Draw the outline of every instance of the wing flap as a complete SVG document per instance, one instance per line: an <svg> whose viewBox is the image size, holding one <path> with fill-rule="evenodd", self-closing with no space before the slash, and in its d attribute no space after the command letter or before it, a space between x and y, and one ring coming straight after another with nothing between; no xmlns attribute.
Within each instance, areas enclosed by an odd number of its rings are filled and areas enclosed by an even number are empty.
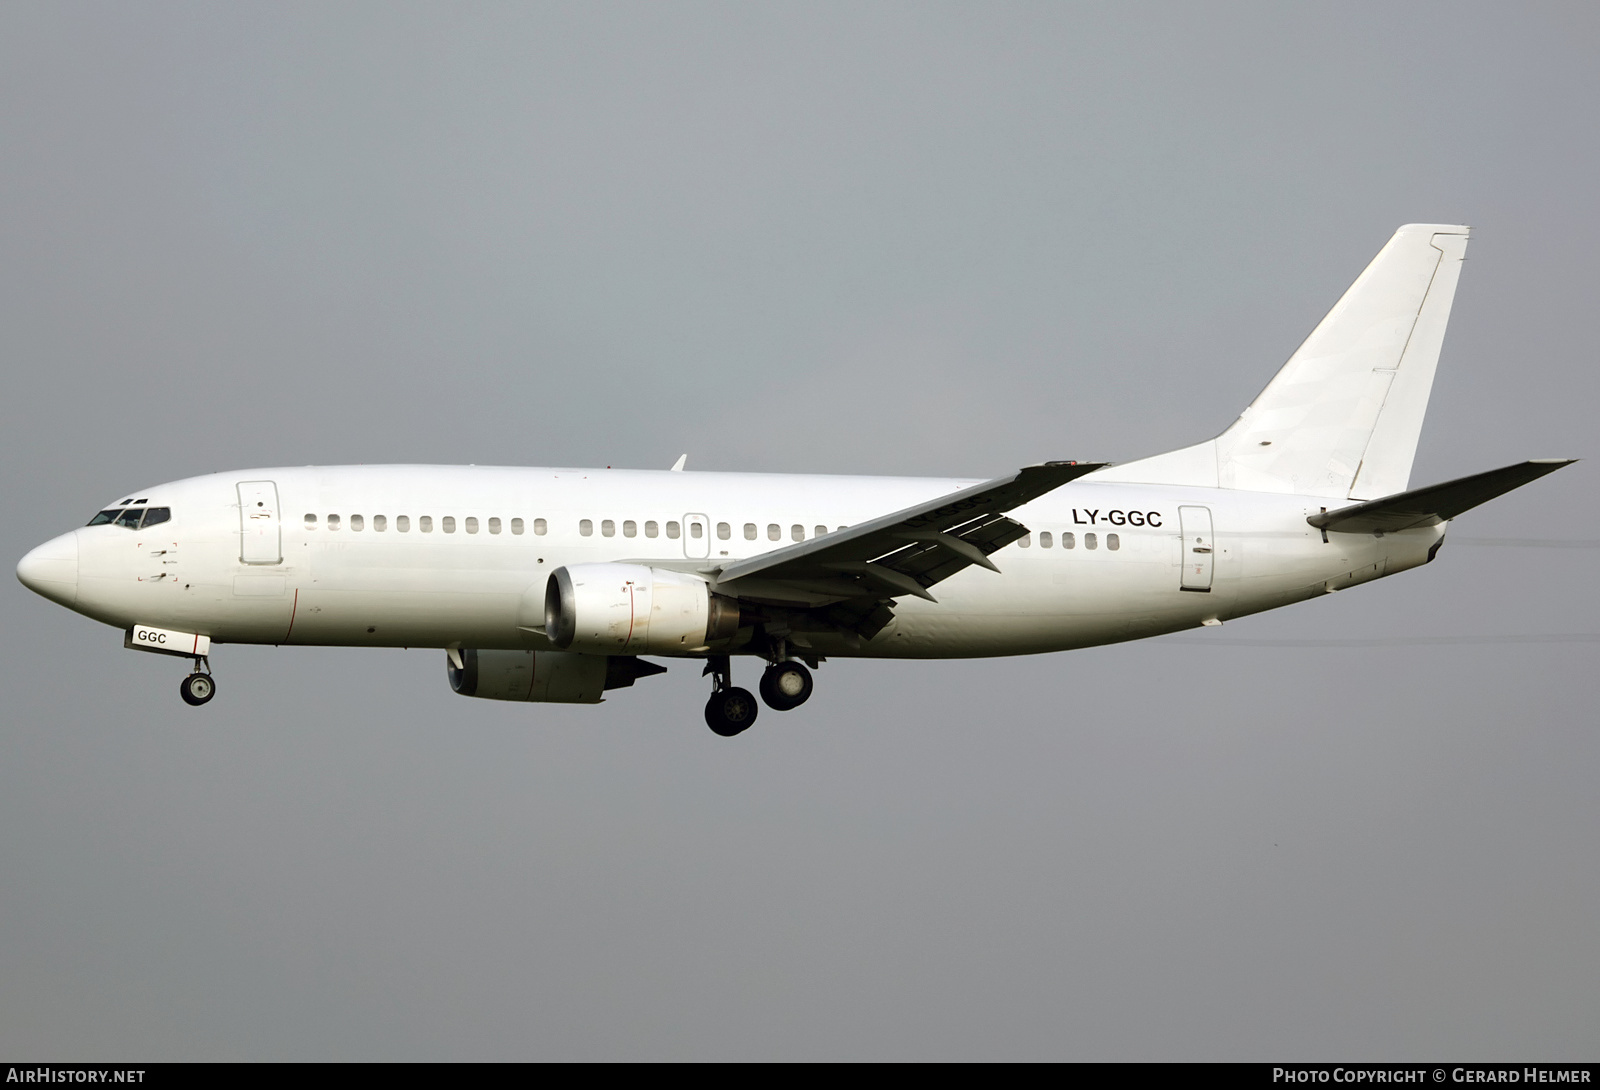
<svg viewBox="0 0 1600 1090"><path fill-rule="evenodd" d="M1024 468L1012 475L973 486L827 535L730 564L716 578L718 592L772 600L791 600L817 606L817 595L836 601L857 598L877 600L907 594L934 600L927 588L974 564L997 570L988 555L1026 535L1028 529L1003 514L1103 466L1098 463L1053 462Z"/></svg>

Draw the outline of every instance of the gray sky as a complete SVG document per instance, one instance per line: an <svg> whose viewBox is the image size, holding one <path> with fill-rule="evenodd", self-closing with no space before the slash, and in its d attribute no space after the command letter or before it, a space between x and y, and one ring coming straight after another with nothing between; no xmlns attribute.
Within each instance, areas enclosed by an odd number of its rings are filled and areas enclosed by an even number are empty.
<svg viewBox="0 0 1600 1090"><path fill-rule="evenodd" d="M1536 456L1596 456L1595 254L1600 251L1600 10L1591 4L105 5L15 2L0 6L0 422L7 558L81 522L115 493L202 472L274 464L413 461L665 467L687 450L692 468L990 476L1048 458L1131 458L1206 438L1230 423L1401 222L1470 222L1476 228L1413 477L1419 485ZM452 696L439 652L223 648L217 702L196 713L177 699L183 663L125 652L119 635L10 584L0 642L0 1054L34 1058L1593 1059L1600 997L1600 745L1592 694L1595 642L1268 648L1226 641L1596 633L1596 551L1451 543L1431 567L1206 633L1053 656L982 662L825 664L812 702L729 743L703 727L704 682L683 666L590 708L510 706ZM1461 518L1452 536L1600 540L1591 460Z"/></svg>

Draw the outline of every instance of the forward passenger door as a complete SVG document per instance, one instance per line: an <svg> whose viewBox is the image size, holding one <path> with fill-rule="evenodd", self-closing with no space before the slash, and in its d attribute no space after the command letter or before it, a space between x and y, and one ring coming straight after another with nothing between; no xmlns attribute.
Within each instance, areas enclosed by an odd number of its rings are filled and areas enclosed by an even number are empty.
<svg viewBox="0 0 1600 1090"><path fill-rule="evenodd" d="M247 564L278 564L282 562L281 532L276 484L271 481L246 481L237 484L241 524L241 562Z"/></svg>

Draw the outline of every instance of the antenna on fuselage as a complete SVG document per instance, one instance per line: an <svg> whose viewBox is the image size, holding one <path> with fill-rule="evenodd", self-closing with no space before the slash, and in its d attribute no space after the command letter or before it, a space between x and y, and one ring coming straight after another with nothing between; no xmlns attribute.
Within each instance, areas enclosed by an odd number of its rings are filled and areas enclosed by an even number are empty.
<svg viewBox="0 0 1600 1090"><path fill-rule="evenodd" d="M687 458L687 453L683 453L672 466L670 471L675 472L683 472L685 467Z"/></svg>

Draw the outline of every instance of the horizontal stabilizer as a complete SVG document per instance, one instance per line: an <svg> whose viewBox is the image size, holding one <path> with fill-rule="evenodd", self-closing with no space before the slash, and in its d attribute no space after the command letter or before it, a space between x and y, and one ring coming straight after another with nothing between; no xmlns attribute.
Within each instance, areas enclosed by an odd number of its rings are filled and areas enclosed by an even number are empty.
<svg viewBox="0 0 1600 1090"><path fill-rule="evenodd" d="M1537 459L1347 507L1310 516L1306 522L1321 530L1352 533L1392 532L1449 520L1461 513L1572 463L1576 459Z"/></svg>

